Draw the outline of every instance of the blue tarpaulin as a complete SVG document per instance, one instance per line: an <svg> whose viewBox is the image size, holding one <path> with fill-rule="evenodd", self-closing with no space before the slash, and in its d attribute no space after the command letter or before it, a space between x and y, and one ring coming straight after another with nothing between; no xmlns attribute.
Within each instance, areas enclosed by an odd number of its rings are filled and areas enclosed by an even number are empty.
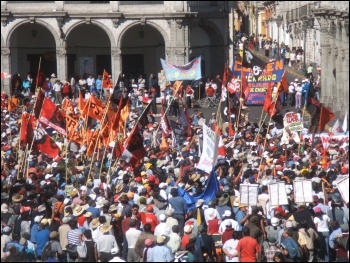
<svg viewBox="0 0 350 263"><path fill-rule="evenodd" d="M206 183L204 191L200 194L196 194L191 196L189 193L182 188L178 188L179 196L185 197L184 198L188 208L188 212L196 208L195 204L198 199L203 199L205 204L209 204L207 203L212 200L216 197L216 194L219 190L219 183L217 179L217 175L213 167L212 171L210 174L209 178Z"/></svg>

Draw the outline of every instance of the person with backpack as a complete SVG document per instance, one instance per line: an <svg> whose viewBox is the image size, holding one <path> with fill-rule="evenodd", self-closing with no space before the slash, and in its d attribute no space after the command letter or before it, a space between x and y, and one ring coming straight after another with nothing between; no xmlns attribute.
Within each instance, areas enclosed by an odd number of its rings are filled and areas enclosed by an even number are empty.
<svg viewBox="0 0 350 263"><path fill-rule="evenodd" d="M35 250L38 259L41 259L42 252L47 242L49 241L50 237L50 231L47 229L46 229L44 224L42 223L41 222L38 226L38 232L35 234L36 246L37 244L36 251Z"/></svg>
<svg viewBox="0 0 350 263"><path fill-rule="evenodd" d="M46 261L49 258L55 258L60 259L58 260L62 262L65 261L64 255L62 249L62 248L58 239L58 232L56 231L54 231L50 233L50 240L46 243L44 248L43 248L41 257L42 261Z"/></svg>

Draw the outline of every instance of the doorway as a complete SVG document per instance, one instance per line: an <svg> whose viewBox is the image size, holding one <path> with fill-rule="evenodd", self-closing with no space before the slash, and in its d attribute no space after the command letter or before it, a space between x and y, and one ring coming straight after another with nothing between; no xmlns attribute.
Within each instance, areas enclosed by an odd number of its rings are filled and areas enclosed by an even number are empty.
<svg viewBox="0 0 350 263"><path fill-rule="evenodd" d="M144 55L142 54L123 54L122 57L122 68L123 74L124 74L130 78L132 76L137 82L138 77L140 74L144 74Z"/></svg>

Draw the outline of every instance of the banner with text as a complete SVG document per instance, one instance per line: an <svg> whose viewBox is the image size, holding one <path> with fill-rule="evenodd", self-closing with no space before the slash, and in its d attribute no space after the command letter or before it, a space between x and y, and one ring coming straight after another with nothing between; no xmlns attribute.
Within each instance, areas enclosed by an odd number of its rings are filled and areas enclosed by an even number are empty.
<svg viewBox="0 0 350 263"><path fill-rule="evenodd" d="M185 80L197 80L201 78L202 77L201 72L201 56L199 56L199 57L184 65L180 66L179 65L175 65L162 59L160 59L161 61L162 67L164 71L166 80L168 81Z"/></svg>
<svg viewBox="0 0 350 263"><path fill-rule="evenodd" d="M303 124L300 119L300 114L293 112L287 112L284 117L283 122L284 122L284 126L285 128L288 127L291 132L303 131Z"/></svg>
<svg viewBox="0 0 350 263"><path fill-rule="evenodd" d="M250 90L250 92L247 101L246 105L263 105L264 103L266 90L269 84L270 83L279 82L283 76L284 70L283 60L280 60L269 62L258 79L257 81L254 76L258 74L253 71L258 69L243 68L243 73L246 76ZM236 60L233 68L232 72L236 79L241 80L241 73L242 67L241 62Z"/></svg>
<svg viewBox="0 0 350 263"><path fill-rule="evenodd" d="M204 124L203 125L203 147L202 154L200 158L200 160L196 168L204 171L208 173L210 173L212 169L216 162L218 151L218 144L219 138L213 130L209 128Z"/></svg>

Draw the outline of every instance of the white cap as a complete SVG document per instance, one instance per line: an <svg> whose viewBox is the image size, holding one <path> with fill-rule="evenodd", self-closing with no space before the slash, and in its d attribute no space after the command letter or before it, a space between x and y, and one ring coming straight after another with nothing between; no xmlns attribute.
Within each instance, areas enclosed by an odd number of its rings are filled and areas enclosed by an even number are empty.
<svg viewBox="0 0 350 263"><path fill-rule="evenodd" d="M45 176L45 180L47 180L52 177L53 177L53 174L46 174Z"/></svg>
<svg viewBox="0 0 350 263"><path fill-rule="evenodd" d="M165 186L167 186L167 184L163 182L159 184L159 187L160 189L164 187Z"/></svg>
<svg viewBox="0 0 350 263"><path fill-rule="evenodd" d="M161 221L165 221L167 217L166 216L165 214L161 214L160 216L159 214L159 220Z"/></svg>
<svg viewBox="0 0 350 263"><path fill-rule="evenodd" d="M81 192L82 191L86 191L87 189L88 188L84 185L80 187Z"/></svg>

